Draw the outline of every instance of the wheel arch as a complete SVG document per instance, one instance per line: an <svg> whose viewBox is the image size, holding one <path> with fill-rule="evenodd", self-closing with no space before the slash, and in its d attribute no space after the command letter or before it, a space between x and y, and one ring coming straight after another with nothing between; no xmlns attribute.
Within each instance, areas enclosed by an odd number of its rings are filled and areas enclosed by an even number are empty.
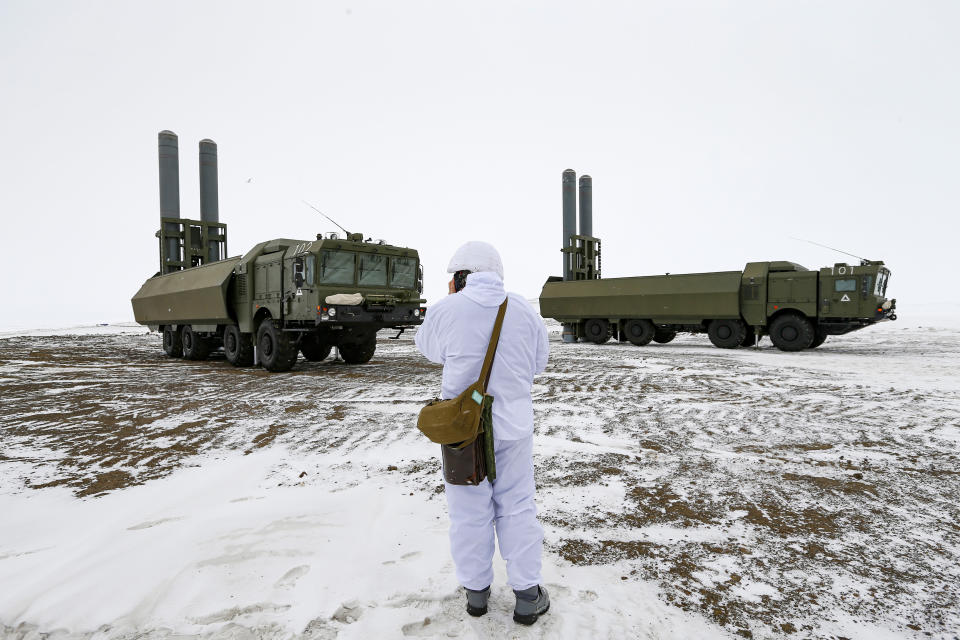
<svg viewBox="0 0 960 640"><path fill-rule="evenodd" d="M266 319L272 319L272 315L270 311L265 307L260 307L253 316L253 320L252 333L256 334L257 331L262 321Z"/></svg>
<svg viewBox="0 0 960 640"><path fill-rule="evenodd" d="M818 324L816 316L812 317L799 308L792 306L787 307L783 307L777 310L767 318L766 328L767 328L772 324L775 319L784 315L796 315L809 320L816 328ZM750 326L748 322L747 324L748 328Z"/></svg>

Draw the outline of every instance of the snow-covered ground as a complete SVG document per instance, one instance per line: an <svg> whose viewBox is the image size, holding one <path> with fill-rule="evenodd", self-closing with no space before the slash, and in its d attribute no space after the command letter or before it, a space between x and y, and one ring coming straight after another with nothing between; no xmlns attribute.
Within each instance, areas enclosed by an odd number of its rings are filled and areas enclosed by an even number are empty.
<svg viewBox="0 0 960 640"><path fill-rule="evenodd" d="M682 336L669 345L561 344L553 326L550 366L535 384L538 499L546 535L545 580L553 597L552 610L530 629L512 623L512 598L500 563L488 616L467 617L448 554L445 509L435 448L414 427L417 409L438 390L440 369L417 356L409 334L394 342L383 332L374 360L363 366L303 362L287 375L231 367L219 356L203 363L165 359L158 336L133 325L8 333L0 339L0 637L106 638L152 636L359 638L717 638L736 637L957 638L960 622L960 324L953 315L891 323L829 340L817 350L784 355L764 341L760 349L718 350L702 336Z"/></svg>

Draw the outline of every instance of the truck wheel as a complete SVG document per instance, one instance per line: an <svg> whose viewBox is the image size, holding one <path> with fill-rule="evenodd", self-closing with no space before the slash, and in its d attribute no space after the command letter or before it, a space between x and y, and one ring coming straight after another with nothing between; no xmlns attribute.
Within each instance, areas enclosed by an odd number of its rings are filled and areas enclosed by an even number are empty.
<svg viewBox="0 0 960 640"><path fill-rule="evenodd" d="M823 344L827 338L827 334L821 329L817 327L814 340L811 344L809 348L816 348Z"/></svg>
<svg viewBox="0 0 960 640"><path fill-rule="evenodd" d="M806 318L800 315L789 313L777 317L771 324L769 333L771 340L776 347L783 351L798 351L808 348L813 344L815 337L815 331L811 322Z"/></svg>
<svg viewBox="0 0 960 640"><path fill-rule="evenodd" d="M289 335L280 330L274 323L274 321L268 318L262 321L257 331L257 344L259 358L265 369L274 372L281 372L290 370L296 362L297 352L296 346L291 342Z"/></svg>
<svg viewBox="0 0 960 640"><path fill-rule="evenodd" d="M376 349L376 335L363 342L357 343L345 343L337 346L340 355L347 364L362 364L368 362L374 354Z"/></svg>
<svg viewBox="0 0 960 640"><path fill-rule="evenodd" d="M639 346L643 346L649 343L653 339L656 334L656 329L652 322L648 320L636 319L628 320L624 325L624 333L627 339L633 344Z"/></svg>
<svg viewBox="0 0 960 640"><path fill-rule="evenodd" d="M250 334L245 334L241 333L238 326L234 325L230 325L225 328L223 340L224 353L228 362L237 367L249 366L253 364L253 346Z"/></svg>
<svg viewBox="0 0 960 640"><path fill-rule="evenodd" d="M210 346L208 341L194 332L190 325L184 325L181 331L181 339L183 355L186 359L199 361L206 359L210 351Z"/></svg>
<svg viewBox="0 0 960 640"><path fill-rule="evenodd" d="M314 335L304 335L300 343L300 350L306 360L316 362L321 361L328 357L331 351L331 345L325 344L320 341L318 336Z"/></svg>
<svg viewBox="0 0 960 640"><path fill-rule="evenodd" d="M747 332L744 324L741 320L721 319L711 321L708 330L708 336L713 345L719 348L735 348L739 347L745 338Z"/></svg>
<svg viewBox="0 0 960 640"><path fill-rule="evenodd" d="M589 319L584 324L584 338L589 341L598 344L602 344L606 342L610 339L609 324L607 320L603 319Z"/></svg>
<svg viewBox="0 0 960 640"><path fill-rule="evenodd" d="M677 335L676 331L670 330L657 329L654 334L653 341L661 344L665 344L670 342L675 339L676 335Z"/></svg>
<svg viewBox="0 0 960 640"><path fill-rule="evenodd" d="M168 326L164 328L163 335L163 349L168 357L178 358L183 356L183 349L179 331L175 330Z"/></svg>

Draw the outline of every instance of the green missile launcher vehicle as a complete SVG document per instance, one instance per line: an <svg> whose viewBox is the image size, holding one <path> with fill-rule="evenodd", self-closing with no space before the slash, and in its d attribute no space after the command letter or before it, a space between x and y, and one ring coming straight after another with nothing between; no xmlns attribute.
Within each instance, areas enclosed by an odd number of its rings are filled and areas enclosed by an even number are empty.
<svg viewBox="0 0 960 640"><path fill-rule="evenodd" d="M563 182L564 210L564 277L549 277L540 295L540 314L563 323L563 341L572 342L582 339L600 344L612 338L640 345L671 342L678 332L705 333L716 347L729 348L754 345L765 334L782 351L798 351L819 346L831 335L842 335L885 320L896 320L896 301L885 298L890 274L882 261L862 260L859 265L840 263L814 272L790 261L749 262L743 271L735 271L600 279L600 240L592 236L592 181L588 175L580 179L580 234L575 233L575 173L567 169Z"/></svg>
<svg viewBox="0 0 960 640"><path fill-rule="evenodd" d="M377 331L386 328L400 330L423 323L422 273L417 250L365 240L362 234L316 236L315 240L276 239L260 243L241 257L219 259L226 254L226 225L219 222L216 204L216 146L210 141L201 141L201 221L179 218L177 137L167 130L160 133L161 230L156 234L160 241L160 272L144 283L132 299L135 321L163 334L163 348L168 356L202 360L221 346L227 361L236 366L251 366L257 361L270 371L286 371L293 367L300 352L308 361L324 360L335 346L343 360L354 365L369 361L375 352Z"/></svg>

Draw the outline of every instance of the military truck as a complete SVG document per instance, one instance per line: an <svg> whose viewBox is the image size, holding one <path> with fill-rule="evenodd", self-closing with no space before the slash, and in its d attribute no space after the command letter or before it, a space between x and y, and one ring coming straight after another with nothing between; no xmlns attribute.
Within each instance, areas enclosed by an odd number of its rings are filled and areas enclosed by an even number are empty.
<svg viewBox="0 0 960 640"><path fill-rule="evenodd" d="M706 333L715 347L730 348L754 345L765 334L782 351L798 351L819 346L831 335L842 335L885 320L896 320L896 301L885 298L890 274L882 261L864 260L858 265L840 263L814 271L789 261L751 262L741 271L646 276L600 279L600 240L592 236L592 178L582 175L580 183L580 232L575 234L575 172L566 170L563 177L564 223L563 276L550 277L540 295L540 314L563 323L563 339L569 343L581 339L600 344L613 338L639 345L670 342L679 332Z"/></svg>
<svg viewBox="0 0 960 640"><path fill-rule="evenodd" d="M422 273L417 250L369 240L359 233L317 235L315 240L275 239L258 244L241 257L219 258L226 254L226 225L219 222L216 198L216 144L209 140L201 141L201 220L179 218L177 136L170 131L159 133L161 213L160 246L160 271L144 283L132 300L136 321L162 333L163 349L168 356L200 361L221 346L227 361L236 366L251 366L257 362L272 372L292 369L300 352L309 361L323 361L335 346L345 363L360 364L369 361L375 352L377 332L385 327L401 331L422 323L425 312L422 290Z"/></svg>

